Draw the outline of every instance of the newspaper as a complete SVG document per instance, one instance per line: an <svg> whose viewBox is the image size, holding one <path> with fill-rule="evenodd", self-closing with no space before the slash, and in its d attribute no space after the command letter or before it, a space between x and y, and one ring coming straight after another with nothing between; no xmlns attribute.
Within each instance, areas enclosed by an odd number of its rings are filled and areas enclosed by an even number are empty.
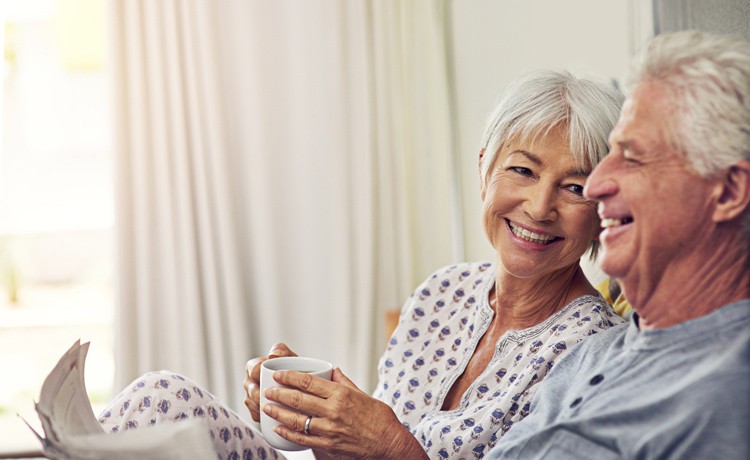
<svg viewBox="0 0 750 460"><path fill-rule="evenodd" d="M106 433L96 419L85 389L84 369L89 343L82 344L78 340L61 358L43 384L39 400L35 407L41 423L44 437L29 426L40 441L44 455L51 459L108 459L119 460L152 459L216 459L207 428L200 419L191 419L114 433Z"/></svg>

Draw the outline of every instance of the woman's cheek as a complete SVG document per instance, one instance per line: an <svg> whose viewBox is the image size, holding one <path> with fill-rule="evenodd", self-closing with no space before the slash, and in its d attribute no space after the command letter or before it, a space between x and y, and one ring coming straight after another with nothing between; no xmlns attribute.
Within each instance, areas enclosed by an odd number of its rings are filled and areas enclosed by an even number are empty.
<svg viewBox="0 0 750 460"><path fill-rule="evenodd" d="M501 230L501 219L500 219L486 208L483 211L483 226L486 236L494 248L497 249L496 240L498 236L498 231Z"/></svg>

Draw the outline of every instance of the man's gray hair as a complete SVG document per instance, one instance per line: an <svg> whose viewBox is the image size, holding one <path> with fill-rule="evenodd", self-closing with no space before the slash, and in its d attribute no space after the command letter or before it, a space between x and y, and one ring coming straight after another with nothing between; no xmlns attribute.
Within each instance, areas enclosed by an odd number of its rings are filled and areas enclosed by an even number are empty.
<svg viewBox="0 0 750 460"><path fill-rule="evenodd" d="M685 155L686 159L700 176L707 177L744 158L750 161L750 41L737 37L717 35L695 31L683 31L656 36L634 59L629 74L625 81L625 88L629 92L641 82L658 81L666 84L675 105L675 123L670 127L672 146Z"/></svg>
<svg viewBox="0 0 750 460"><path fill-rule="evenodd" d="M624 97L614 84L574 76L569 72L544 70L528 74L510 84L497 103L488 120L481 146L485 151L480 170L480 180L486 185L489 172L502 146L511 139L534 141L545 136L557 126L565 128L570 149L577 165L584 171L591 171L608 152L608 137L618 118ZM597 254L598 242L592 245L592 259Z"/></svg>
<svg viewBox="0 0 750 460"><path fill-rule="evenodd" d="M743 159L750 160L750 41L739 37L717 35L696 31L683 31L656 36L635 58L625 83L629 92L641 82L658 81L666 84L674 104L675 116L667 134L672 146L684 155L686 160L700 176L708 177ZM744 211L742 218L743 233L750 245L750 207Z"/></svg>

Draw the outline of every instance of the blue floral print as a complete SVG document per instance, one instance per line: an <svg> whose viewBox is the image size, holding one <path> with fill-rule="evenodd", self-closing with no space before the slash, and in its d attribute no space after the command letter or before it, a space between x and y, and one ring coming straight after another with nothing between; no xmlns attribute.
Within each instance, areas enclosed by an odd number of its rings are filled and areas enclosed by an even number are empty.
<svg viewBox="0 0 750 460"><path fill-rule="evenodd" d="M481 459L512 425L527 415L536 386L564 353L584 337L624 322L602 298L586 295L575 300L541 324L525 330L507 332L496 345L496 352L487 368L464 394L458 409L446 411L441 409L444 399L454 382L463 372L479 341L491 322L494 313L489 306L488 295L495 282L495 264L485 262L454 265L437 271L416 289L404 305L399 323L379 363L379 383L374 396L390 405L402 422L421 441L430 458L459 459Z"/></svg>

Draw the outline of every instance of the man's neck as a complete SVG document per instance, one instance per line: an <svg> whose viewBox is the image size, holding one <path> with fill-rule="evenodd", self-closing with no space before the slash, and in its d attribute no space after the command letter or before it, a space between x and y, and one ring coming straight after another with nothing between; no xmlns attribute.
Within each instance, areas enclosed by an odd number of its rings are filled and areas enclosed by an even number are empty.
<svg viewBox="0 0 750 460"><path fill-rule="evenodd" d="M748 270L748 252L746 243L737 239L736 241L726 240L718 242L716 246L702 251L696 249L687 260L674 265L664 272L658 282L650 286L646 284L643 292L629 294L624 286L626 298L638 299L631 303L640 316L639 325L641 329L657 329L669 327L704 316L728 304L750 297L750 270Z"/></svg>

